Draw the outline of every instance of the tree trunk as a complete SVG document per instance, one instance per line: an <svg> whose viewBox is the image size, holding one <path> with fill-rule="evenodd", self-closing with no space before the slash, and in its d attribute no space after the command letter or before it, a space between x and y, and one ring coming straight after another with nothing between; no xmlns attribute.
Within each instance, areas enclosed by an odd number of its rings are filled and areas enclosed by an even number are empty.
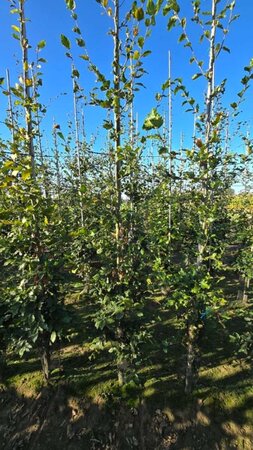
<svg viewBox="0 0 253 450"><path fill-rule="evenodd" d="M169 251L168 258L169 266L171 263L171 257L172 251L171 247L172 229L172 170L173 172L172 163L172 103L171 80L171 54L169 50L168 57L168 77L169 81L168 104L168 142L169 164L169 197L168 214L169 244Z"/></svg>
<svg viewBox="0 0 253 450"><path fill-rule="evenodd" d="M250 284L250 279L246 277L240 275L239 280L240 285L237 294L237 300L243 302L243 303L247 303L248 299L248 292L247 294Z"/></svg>
<svg viewBox="0 0 253 450"><path fill-rule="evenodd" d="M6 364L6 351L5 346L3 340L1 343L0 356L0 383L3 382L5 374Z"/></svg>
<svg viewBox="0 0 253 450"><path fill-rule="evenodd" d="M118 372L118 382L119 386L123 386L126 382L126 373L128 365L127 361L125 360L124 360L117 364Z"/></svg>
<svg viewBox="0 0 253 450"><path fill-rule="evenodd" d="M12 144L14 143L15 139L15 130L14 126L15 126L14 122L14 118L12 100L12 95L10 85L10 78L9 71L10 70L6 69L6 79L7 83L8 101L8 112L10 123L11 132L12 138Z"/></svg>
<svg viewBox="0 0 253 450"><path fill-rule="evenodd" d="M216 14L217 16L217 0L212 0L212 21L210 37L209 58L209 62L207 74L207 82L206 105L205 132L205 150L207 158L200 163L203 171L206 174L202 183L202 191L204 203L209 193L211 200L213 196L213 193L208 191L207 183L210 176L212 177L212 173L210 173L210 169L208 166L208 157L212 149L211 148L212 143L211 142L212 123L213 107L213 96L215 80L215 44L217 25ZM205 254L207 250L203 244L199 242L198 245L198 253L197 264L199 268L202 265ZM211 228L208 224L209 229L205 230L206 225L201 222L201 226L206 235L211 235Z"/></svg>
<svg viewBox="0 0 253 450"><path fill-rule="evenodd" d="M49 338L50 340L49 333L44 333L43 337L42 338L41 360L41 363L43 375L46 382L48 382L50 378L50 364L51 360L50 343Z"/></svg>
<svg viewBox="0 0 253 450"><path fill-rule="evenodd" d="M240 302L241 301L246 304L248 300L248 291L250 284L250 279L244 276L242 280L240 276L240 280L242 284L241 287L242 288L238 290L237 298Z"/></svg>
<svg viewBox="0 0 253 450"><path fill-rule="evenodd" d="M25 16L24 9L25 0L19 0L20 22L20 43L22 51L23 80L24 90L24 98L25 102L24 105L26 125L26 135L27 147L29 155L31 159L31 166L32 178L34 181L36 177L35 172L35 156L34 151L33 130L33 126L31 100L31 95L30 88L32 80L29 76L29 68L28 51L29 45L26 33L26 20Z"/></svg>
<svg viewBox="0 0 253 450"><path fill-rule="evenodd" d="M188 324L187 329L187 359L186 363L185 382L185 393L189 395L192 391L193 386L195 377L195 370L194 366L196 353L195 345L196 337L196 326L192 324Z"/></svg>
<svg viewBox="0 0 253 450"><path fill-rule="evenodd" d="M121 262L120 234L121 236L121 205L122 201L121 182L121 160L120 156L121 134L121 115L120 92L120 38L119 34L120 30L119 19L119 0L114 1L115 6L114 19L114 54L113 63L114 85L114 130L115 134L114 141L115 170L115 180L116 202L116 216L115 231L117 250L116 263L118 280L121 276L120 270Z"/></svg>
<svg viewBox="0 0 253 450"><path fill-rule="evenodd" d="M74 114L75 134L76 156L77 160L78 178L78 193L79 197L80 217L80 223L81 227L84 227L84 217L83 204L81 188L82 184L81 166L80 147L79 131L78 110L78 102L77 95L75 87L75 78L73 74L74 72L74 67L72 64L72 72L73 90L73 94Z"/></svg>
<svg viewBox="0 0 253 450"><path fill-rule="evenodd" d="M53 130L54 150L54 159L56 171L57 192L58 200L60 205L61 199L61 179L60 162L60 158L58 146L57 133L57 129L59 129L59 125L55 124L55 122L53 122Z"/></svg>

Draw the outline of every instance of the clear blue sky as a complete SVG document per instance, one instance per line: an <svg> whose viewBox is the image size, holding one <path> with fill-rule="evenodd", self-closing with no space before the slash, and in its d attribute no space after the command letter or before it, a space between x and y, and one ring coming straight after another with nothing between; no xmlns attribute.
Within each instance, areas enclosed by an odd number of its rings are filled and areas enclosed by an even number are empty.
<svg viewBox="0 0 253 450"><path fill-rule="evenodd" d="M63 131L67 132L67 120L73 117L73 101L71 93L70 62L65 56L65 52L60 42L60 33L64 34L74 41L71 31L73 24L69 12L66 8L64 0L26 0L26 16L31 19L27 27L29 41L34 47L42 38L47 44L40 54L48 60L43 69L43 87L41 91L41 101L49 105L47 115L43 123L44 139L50 140L50 132L53 119L61 125ZM196 68L188 63L190 52L176 41L180 32L176 29L171 32L166 31L167 18L162 17L157 18L157 23L147 44L147 49L152 49L152 54L146 58L145 67L148 73L142 80L146 87L137 95L135 108L139 115L140 126L145 116L155 105L155 93L160 91L161 84L167 79L167 56L170 49L172 56L172 77L182 77L194 96L202 100L205 87L201 79L192 82L191 77L196 72ZM248 64L253 55L253 2L249 0L237 0L236 11L241 17L232 24L226 45L231 49L231 54L223 52L217 65L217 81L228 77L227 91L224 100L225 106L236 99L236 94L240 89L240 80L243 75L243 67ZM111 72L112 50L112 39L107 33L112 21L103 12L99 4L94 0L76 0L80 27L90 55L93 60L104 73L109 77ZM1 0L0 33L1 51L0 64L0 77L5 76L5 68L10 68L12 85L16 81L21 70L17 61L20 57L20 50L18 41L11 38L12 34L11 25L17 23L16 15L9 14L9 0ZM183 112L179 100L173 100L174 110L174 135L173 142L176 148L179 144L180 131L184 131L186 138L185 145L190 145L190 139L192 132L192 116ZM98 137L97 145L102 145L102 139L101 124L104 113L95 107L88 107L85 111L87 132L88 138L92 134L100 133L101 138ZM94 76L87 69L86 63L78 58L81 49L76 48L75 53L76 59L81 76L81 85L85 90L87 94L94 85ZM241 119L251 122L253 118L252 101L253 90L251 87L247 94L247 99L243 105L243 112ZM190 23L189 30L195 44L196 53L207 59L207 50L198 43L195 27ZM191 14L191 0L180 0L183 15L190 18ZM4 118L7 101L6 97L1 95L1 104L0 121ZM202 0L202 4L206 9L210 9L211 0ZM124 0L123 5L124 11L132 4L131 0ZM7 136L4 125L0 124L0 136ZM31 50L30 61L35 56ZM226 3L221 0L221 4Z"/></svg>

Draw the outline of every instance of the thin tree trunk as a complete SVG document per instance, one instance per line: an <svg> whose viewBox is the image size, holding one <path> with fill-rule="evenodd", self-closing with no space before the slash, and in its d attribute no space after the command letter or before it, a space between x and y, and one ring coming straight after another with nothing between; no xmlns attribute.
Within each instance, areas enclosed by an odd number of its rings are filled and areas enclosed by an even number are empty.
<svg viewBox="0 0 253 450"><path fill-rule="evenodd" d="M208 151L210 151L210 139L212 123L213 103L214 79L215 81L215 42L217 26L216 21L217 4L217 0L212 0L212 24L210 38L209 62L208 73L208 81L206 101L206 132L205 136L206 144Z"/></svg>
<svg viewBox="0 0 253 450"><path fill-rule="evenodd" d="M195 351L196 353L195 347L196 335L195 337L196 331L196 326L193 324L188 324L187 327L187 359L186 363L185 382L185 393L189 395L192 391L195 378L195 372L194 368L195 360Z"/></svg>
<svg viewBox="0 0 253 450"><path fill-rule="evenodd" d="M42 336L42 340L41 357L41 363L43 375L46 382L48 382L50 377L50 366L51 360L50 341L50 335L48 332L44 332Z"/></svg>
<svg viewBox="0 0 253 450"><path fill-rule="evenodd" d="M125 375L125 369L123 365L122 364L118 364L118 382L119 386L123 386L124 385L126 380Z"/></svg>
<svg viewBox="0 0 253 450"><path fill-rule="evenodd" d="M205 149L206 159L200 163L200 168L203 178L201 191L202 191L203 204L208 201L208 196L212 202L213 193L209 191L208 183L209 177L213 175L209 173L208 156L212 150L211 145L212 122L213 108L213 102L215 62L215 44L217 24L216 16L217 12L217 0L212 0L212 22L209 43L210 41L209 54L209 61L207 75L206 111L205 120ZM193 384L196 374L194 369L197 350L197 344L198 324L199 318L197 313L196 316L188 326L187 359L187 363L185 381L185 392L189 394L192 390ZM208 236L210 236L211 226L207 221L200 220L200 224L203 236L205 236L206 243L198 242L198 248L197 265L200 269L205 264L204 257L206 257Z"/></svg>
<svg viewBox="0 0 253 450"><path fill-rule="evenodd" d="M116 263L117 271L118 278L120 279L121 252L120 245L121 221L121 205L122 201L121 182L121 163L120 156L121 134L121 115L120 92L120 44L119 29L120 31L119 22L119 0L114 0L115 9L114 14L114 56L113 63L114 85L114 128L115 136L114 141L115 163L115 180L116 202L116 221L115 228L117 251Z"/></svg>
<svg viewBox="0 0 253 450"><path fill-rule="evenodd" d="M217 26L216 20L217 4L217 0L212 0L212 23L210 37L209 60L207 75L207 84L206 107L206 117L205 122L206 126L205 131L205 142L207 157L211 150L210 146L211 146L210 140L212 128L213 100L214 83L215 75L215 42ZM207 193L207 182L209 175L207 172L208 171L208 163L206 159L201 165L204 173L206 172L206 174L202 183L202 190L203 198L206 199ZM198 258L197 262L198 266L201 266L204 257L205 247L202 243L198 243ZM205 229L206 225L204 223L203 228L203 232L207 233Z"/></svg>
<svg viewBox="0 0 253 450"><path fill-rule="evenodd" d="M244 276L240 276L239 278L240 284L240 289L238 289L237 296L237 300L242 302L246 304L248 300L248 292L250 284L250 278Z"/></svg>
<svg viewBox="0 0 253 450"><path fill-rule="evenodd" d="M77 112L77 98L75 88L75 80L73 75L73 91L74 113L75 133L76 155L77 160L78 178L78 190L80 209L80 223L82 228L84 225L84 217L83 206L81 189L82 181L81 172L80 151L79 129L78 117ZM74 68L72 65L72 73Z"/></svg>
<svg viewBox="0 0 253 450"><path fill-rule="evenodd" d="M34 148L34 137L32 113L33 99L31 95L31 89L33 82L33 78L29 76L29 66L28 51L29 45L26 33L26 21L24 8L25 0L19 0L20 33L20 43L22 51L23 82L24 88L24 107L26 127L26 144L28 153L30 157L31 171L31 177L34 183L36 183L36 168ZM50 337L49 333L43 332L41 334L42 343L41 358L42 369L45 379L48 380L50 373ZM39 260L40 265L42 265L43 251L41 245L40 238L39 221L36 207L35 210L35 229L32 238L35 242L34 251ZM46 306L47 298L44 301L44 306ZM34 279L34 284L38 283L38 281Z"/></svg>
<svg viewBox="0 0 253 450"><path fill-rule="evenodd" d="M180 161L178 170L179 184L179 204L178 209L179 209L178 213L179 217L180 224L183 219L182 208L182 199L184 184L184 178L183 180L184 172L184 165L185 165L183 157L184 136L183 132L182 131L181 133L180 140Z"/></svg>
<svg viewBox="0 0 253 450"><path fill-rule="evenodd" d="M31 167L32 177L35 181L36 176L35 169L35 156L34 151L33 132L32 117L31 102L29 101L31 98L30 88L33 80L29 76L29 69L28 50L29 46L27 37L26 32L26 21L24 12L24 8L25 0L19 0L20 29L20 43L22 51L23 82L24 88L25 111L26 131L26 137L28 152L31 159Z"/></svg>
<svg viewBox="0 0 253 450"><path fill-rule="evenodd" d="M0 336L0 383L3 382L5 376L6 364L6 346L5 341L3 336Z"/></svg>
<svg viewBox="0 0 253 450"><path fill-rule="evenodd" d="M247 303L248 299L248 292L250 284L250 279L247 277L245 277L244 282L243 298L243 302L246 303Z"/></svg>
<svg viewBox="0 0 253 450"><path fill-rule="evenodd" d="M171 261L171 248L172 226L172 103L171 80L171 54L169 50L168 57L168 77L169 81L168 104L168 141L169 163L169 198L170 196L169 205L168 218L169 238L169 265Z"/></svg>
<svg viewBox="0 0 253 450"><path fill-rule="evenodd" d="M122 279L122 271L121 267L122 263L122 251L121 246L122 224L121 212L122 196L121 173L121 157L120 153L121 139L121 113L120 90L120 34L119 11L120 7L119 4L119 0L114 0L114 30L113 34L114 44L113 72L114 80L114 145L115 167L115 188L116 196L115 219L116 255L116 265L117 281L120 283ZM119 385L124 384L127 365L126 361L123 361L118 364L118 379ZM118 331L119 341L123 334L123 330L119 326ZM120 284L118 289L121 289Z"/></svg>
<svg viewBox="0 0 253 450"><path fill-rule="evenodd" d="M37 138L38 148L41 166L42 166L43 179L44 183L44 194L45 198L48 198L49 194L47 171L45 164L44 155L41 137L40 126L40 122L39 111L37 107L36 110L35 119L37 131ZM36 103L38 94L37 90L36 81L33 69L32 68L33 89L33 99Z"/></svg>
<svg viewBox="0 0 253 450"><path fill-rule="evenodd" d="M10 86L10 80L9 69L6 69L7 90L8 94L8 109L10 124L11 129L12 143L14 143L15 136L14 123L13 107L12 102L12 96Z"/></svg>
<svg viewBox="0 0 253 450"><path fill-rule="evenodd" d="M60 166L59 153L58 146L57 133L57 129L60 127L54 123L53 124L53 129L54 147L54 155L56 171L57 192L58 198L60 202L61 192L61 181Z"/></svg>

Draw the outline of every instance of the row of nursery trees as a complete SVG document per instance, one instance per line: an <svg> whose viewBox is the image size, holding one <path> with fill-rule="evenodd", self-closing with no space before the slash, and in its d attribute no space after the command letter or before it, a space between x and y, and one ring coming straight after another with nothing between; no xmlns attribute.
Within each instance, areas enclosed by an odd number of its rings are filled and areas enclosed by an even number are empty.
<svg viewBox="0 0 253 450"><path fill-rule="evenodd" d="M251 165L251 144L249 136L245 137L246 155L236 155L229 149L228 117L235 118L252 78L253 62L244 68L241 90L227 111L221 104L227 83L215 84L215 68L217 59L226 48L226 38L230 25L235 19L235 1L210 0L211 11L202 10L200 1L194 0L192 20L201 31L201 40L209 45L206 61L199 60L188 33L187 19L181 15L180 3L175 0L141 0L133 2L126 14L122 13L119 0L96 0L111 19L110 34L113 40L112 74L103 74L89 56L79 23L74 0L66 0L66 5L73 20L73 35L83 63L94 75L96 86L86 101L106 111L107 117L103 124L108 134L102 152L87 142L82 124L84 95L69 38L62 34L60 38L71 66L73 87L73 119L68 137L63 135L58 124L53 127L53 150L47 158L41 134L41 120L48 113L39 100L42 81L41 67L46 61L41 55L46 43L40 40L36 48L34 62L30 58L31 48L26 30L25 0L11 0L11 12L18 21L13 25L14 37L20 42L22 66L19 80L11 87L8 71L0 83L8 105L5 123L10 132L9 140L1 140L0 157L0 203L1 213L0 258L1 263L0 334L1 372L8 361L8 351L18 352L20 356L36 351L40 358L45 379L50 380L50 361L54 344L66 338L71 327L69 312L64 303L65 296L73 290L73 279L81 281L83 294L94 306L94 326L98 333L93 348L107 348L114 357L120 385L136 375L136 369L141 362L142 344L151 338L145 311L148 298L163 291L162 307L174 311L184 330L182 342L185 347L185 392L191 392L196 374L195 360L205 320L209 315L220 322L226 301L221 286L223 256L232 233L234 241L242 243L238 268L245 283L244 292L252 276L252 205L249 184L245 196L232 196L231 187L237 176L249 177ZM172 79L169 74L154 102L154 107L143 123L142 132L138 132L135 119L135 101L145 70L145 60L148 56L147 44L158 15L166 16L169 31L176 26L179 30L179 41L190 54L190 62L198 67L193 79L201 77L207 82L203 105L192 97L181 79ZM172 97L181 94L183 104L195 117L194 139L191 148L172 149ZM147 163L144 157L152 144L160 156L156 164ZM168 104L169 122L167 127L160 111L163 100ZM65 151L60 151L60 143L64 144Z"/></svg>

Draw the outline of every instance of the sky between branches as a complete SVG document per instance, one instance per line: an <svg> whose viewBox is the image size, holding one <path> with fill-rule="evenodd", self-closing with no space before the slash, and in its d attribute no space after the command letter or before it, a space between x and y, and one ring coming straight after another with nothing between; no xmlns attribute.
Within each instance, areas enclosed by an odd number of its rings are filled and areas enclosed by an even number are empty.
<svg viewBox="0 0 253 450"><path fill-rule="evenodd" d="M74 37L72 32L73 22L63 0L26 0L26 15L31 21L26 25L30 44L34 47L40 40L46 40L46 46L40 54L48 61L43 66L43 86L41 90L41 102L49 106L42 124L44 139L51 144L51 132L53 119L61 125L63 133L67 133L67 121L73 119L73 100L71 91L70 62L65 56L65 52L60 42L60 35L65 33L74 43ZM172 60L172 78L181 77L193 96L203 102L205 87L204 80L191 81L192 75L198 71L194 65L189 65L190 51L178 42L179 31L176 27L171 33L166 30L167 19L160 15L145 48L152 50L152 54L145 59L144 67L148 73L141 80L145 86L136 96L135 111L138 115L140 129L145 117L156 104L155 94L161 91L161 86L168 77L168 52L170 49ZM236 5L235 13L241 16L232 24L226 43L232 53L222 52L217 65L216 78L219 83L224 77L228 80L224 103L225 107L236 100L236 94L241 88L240 81L243 75L243 69L253 56L253 28L252 24L253 12L253 2L246 0L239 0ZM107 33L112 23L95 0L76 0L79 23L89 54L95 63L106 76L111 77L112 39ZM4 78L6 68L10 69L11 85L15 84L21 71L19 42L12 38L11 25L17 24L17 16L9 13L9 0L1 0L0 33L1 44L0 76ZM191 145L193 121L192 115L182 109L179 95L173 102L173 147L178 149L180 142L180 133L184 133L186 147ZM101 129L104 113L97 107L85 107L86 134L89 140L93 134L97 136L96 149L103 149L104 133ZM188 18L190 35L195 45L196 53L207 61L207 47L198 43L198 30L190 21L192 9L190 0L180 0L182 14ZM73 45L75 59L81 75L80 83L87 95L95 83L94 75L88 71L86 63L79 58L80 50ZM247 98L240 109L244 109L239 119L247 122L241 131L244 132L251 127L253 116L252 103L253 87L247 91ZM4 120L6 114L7 96L1 95L1 104L0 121ZM0 137L7 138L9 134L5 125L0 123ZM131 5L131 0L124 0L122 4L122 17ZM234 141L234 150L243 151L242 143L237 137ZM203 7L208 10L211 6L211 0L202 0ZM165 103L160 110L162 114L167 111ZM34 57L34 51L30 50L30 62Z"/></svg>

